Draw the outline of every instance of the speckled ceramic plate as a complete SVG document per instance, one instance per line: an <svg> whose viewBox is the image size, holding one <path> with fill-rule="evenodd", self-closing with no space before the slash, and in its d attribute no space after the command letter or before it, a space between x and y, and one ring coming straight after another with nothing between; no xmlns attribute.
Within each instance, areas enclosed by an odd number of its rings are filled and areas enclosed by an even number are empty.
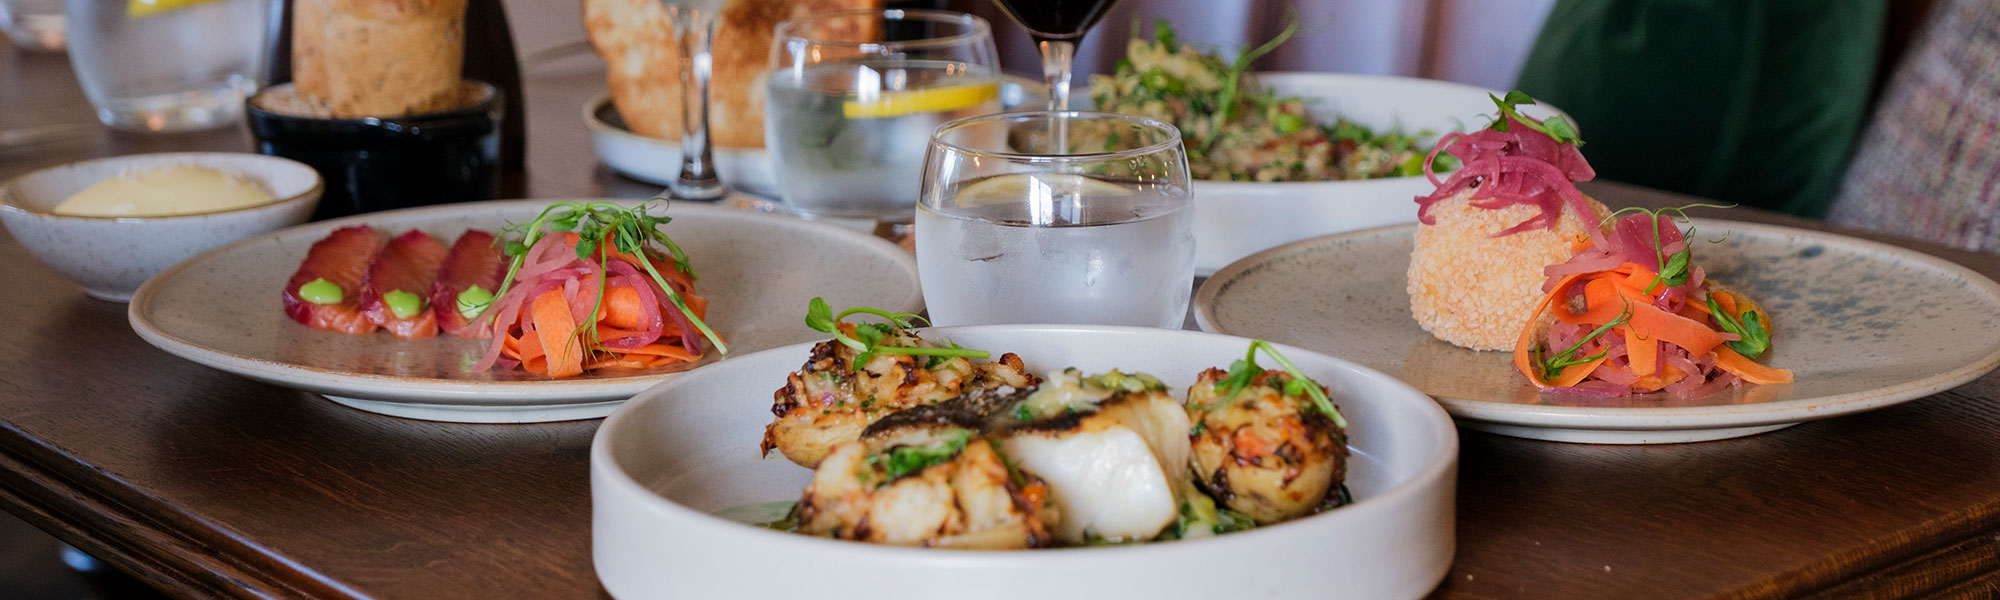
<svg viewBox="0 0 2000 600"><path fill-rule="evenodd" d="M1694 257L1712 278L1750 294L1771 312L1775 338L1767 363L1794 371L1795 384L1741 387L1708 397L1675 399L1655 395L1608 400L1579 399L1540 393L1513 369L1508 353L1467 351L1432 338L1411 319L1405 284L1415 225L1396 226L1311 239L1261 252L1223 268L1197 292L1195 314L1203 329L1290 344L1349 359L1407 381L1436 398L1467 427L1522 437L1590 443L1674 443L1751 435L1801 422L1875 409L1936 393L1986 374L2000 364L2000 284L1961 266L1911 250L1837 235L1776 226L1697 219L1701 242Z"/></svg>
<svg viewBox="0 0 2000 600"><path fill-rule="evenodd" d="M168 352L208 366L266 382L316 392L355 408L410 418L468 422L531 422L601 417L642 389L707 362L656 369L594 372L576 378L548 380L520 371L473 372L483 341L446 336L425 340L401 340L384 333L354 336L310 329L284 316L279 293L312 244L339 227L366 223L385 233L420 228L448 242L470 227L492 230L530 220L555 199L461 204L372 214L300 226L216 249L170 268L143 285L130 301L129 320L139 336ZM688 254L698 276L697 290L710 299L708 321L728 343L733 356L818 338L801 322L808 299L819 295L840 306L872 306L914 312L922 307L914 259L895 245L868 235L794 219L689 203L674 203L667 211L674 220L663 228Z"/></svg>

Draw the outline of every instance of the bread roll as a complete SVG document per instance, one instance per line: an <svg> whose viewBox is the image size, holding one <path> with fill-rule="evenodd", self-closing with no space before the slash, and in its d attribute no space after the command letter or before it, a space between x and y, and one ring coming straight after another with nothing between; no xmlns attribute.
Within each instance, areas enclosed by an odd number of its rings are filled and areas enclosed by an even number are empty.
<svg viewBox="0 0 2000 600"><path fill-rule="evenodd" d="M678 64L680 55L664 5L658 0L583 0L583 18L590 42L607 65L607 84L614 103L629 128L642 136L673 140L680 136L681 100ZM710 136L716 147L763 148L764 78L768 72L773 33L776 25L796 15L843 9L880 9L882 0L726 0L712 45L712 75L710 85Z"/></svg>
<svg viewBox="0 0 2000 600"><path fill-rule="evenodd" d="M464 22L467 0L296 0L293 16L293 73L297 92L306 100L329 107L334 117L393 116L427 113L453 108L464 97L459 91L465 42Z"/></svg>

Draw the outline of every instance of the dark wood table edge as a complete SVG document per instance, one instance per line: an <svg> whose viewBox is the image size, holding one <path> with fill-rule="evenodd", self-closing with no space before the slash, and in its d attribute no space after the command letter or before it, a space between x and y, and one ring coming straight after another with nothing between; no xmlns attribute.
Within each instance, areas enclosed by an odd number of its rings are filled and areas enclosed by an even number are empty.
<svg viewBox="0 0 2000 600"><path fill-rule="evenodd" d="M291 570L268 568L238 557L253 556L279 564L292 561L267 554L198 519L183 515L167 504L128 494L129 487L91 481L105 477L86 465L44 448L39 452L23 452L22 447L0 450L0 508L47 532L58 539L145 582L163 592L182 598L366 598L313 576L302 581L296 574L314 572L294 563ZM59 460L46 463L24 457L34 454L52 454ZM158 519L158 515L168 515L169 523Z"/></svg>

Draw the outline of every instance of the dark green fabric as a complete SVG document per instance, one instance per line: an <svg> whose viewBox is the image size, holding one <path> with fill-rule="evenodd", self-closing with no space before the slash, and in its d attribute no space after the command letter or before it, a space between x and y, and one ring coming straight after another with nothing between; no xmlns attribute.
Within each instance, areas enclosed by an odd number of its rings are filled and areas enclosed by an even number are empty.
<svg viewBox="0 0 2000 600"><path fill-rule="evenodd" d="M1525 65L1516 87L1575 116L1586 143L1581 150L1602 178L1814 217L1824 214L1836 193L1854 141L1864 120L1879 55L1889 0L1557 0Z"/></svg>

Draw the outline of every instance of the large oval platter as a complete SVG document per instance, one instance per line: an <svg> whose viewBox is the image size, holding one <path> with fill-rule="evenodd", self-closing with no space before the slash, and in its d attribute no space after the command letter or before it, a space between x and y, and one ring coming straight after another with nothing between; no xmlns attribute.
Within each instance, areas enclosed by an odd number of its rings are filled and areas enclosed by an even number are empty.
<svg viewBox="0 0 2000 600"><path fill-rule="evenodd" d="M423 340L400 340L386 333L356 336L310 329L285 317L279 292L312 244L340 226L367 224L387 234L419 228L449 243L470 227L493 231L530 220L556 199L470 203L369 214L297 227L216 249L168 269L142 286L131 300L129 315L134 330L150 343L182 358L262 381L315 392L359 409L412 418L472 422L527 422L602 417L628 397L679 372L715 361L713 354L701 362L647 370L609 370L556 381L520 371L472 371L484 341L445 336ZM817 295L843 306L874 306L914 312L922 307L913 257L884 240L832 226L681 201L666 208L673 221L662 228L687 252L698 278L695 289L710 300L708 320L737 355L812 339L812 331L799 326L808 300Z"/></svg>

